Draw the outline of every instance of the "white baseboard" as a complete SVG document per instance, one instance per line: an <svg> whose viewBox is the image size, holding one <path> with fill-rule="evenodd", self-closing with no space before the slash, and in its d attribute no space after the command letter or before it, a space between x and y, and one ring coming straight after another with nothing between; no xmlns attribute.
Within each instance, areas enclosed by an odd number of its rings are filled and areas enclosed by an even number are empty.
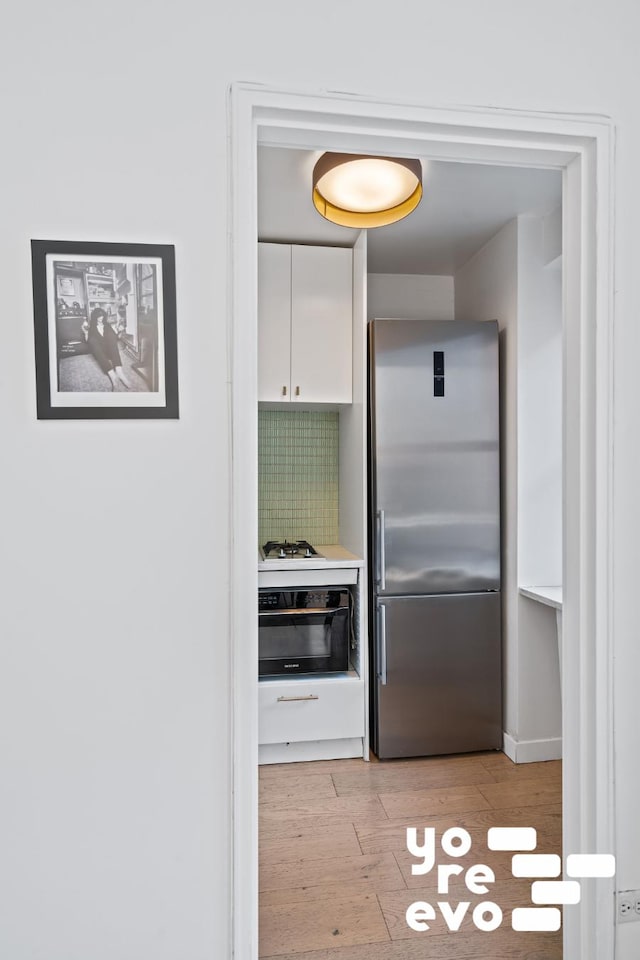
<svg viewBox="0 0 640 960"><path fill-rule="evenodd" d="M562 738L552 738L541 740L518 741L504 731L503 736L503 751L515 763L526 763L562 759Z"/></svg>
<svg viewBox="0 0 640 960"><path fill-rule="evenodd" d="M340 759L358 757L363 758L363 738L349 738L345 739L283 743L279 744L268 744L260 745L258 758L259 764L266 764L320 760Z"/></svg>

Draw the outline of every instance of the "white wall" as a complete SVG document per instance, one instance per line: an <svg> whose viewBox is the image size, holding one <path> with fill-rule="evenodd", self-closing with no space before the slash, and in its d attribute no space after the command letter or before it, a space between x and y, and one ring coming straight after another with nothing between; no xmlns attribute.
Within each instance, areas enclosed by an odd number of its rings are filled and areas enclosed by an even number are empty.
<svg viewBox="0 0 640 960"><path fill-rule="evenodd" d="M562 584L562 270L546 264L545 219L522 216L518 218L518 329L517 333L518 457L518 564L520 585Z"/></svg>
<svg viewBox="0 0 640 960"><path fill-rule="evenodd" d="M503 625L503 680L504 701L503 716L504 730L514 736L518 728L517 563L516 537L517 523L517 382L516 375L517 353L517 220L508 223L455 273L455 319L476 321L497 320L500 332L500 371L501 383L500 406L501 436L501 516Z"/></svg>
<svg viewBox="0 0 640 960"><path fill-rule="evenodd" d="M562 435L561 361L561 271L545 268L543 260L543 219L523 216L508 223L455 274L455 319L499 320L501 354L501 455L504 690L504 729L509 741L510 755L522 759L543 759L558 755L562 731L559 670L555 612L519 595L519 585L560 584L562 553L561 455Z"/></svg>
<svg viewBox="0 0 640 960"><path fill-rule="evenodd" d="M562 246L562 207L560 206L543 217L542 226L542 259L544 264L549 267L561 268Z"/></svg>
<svg viewBox="0 0 640 960"><path fill-rule="evenodd" d="M640 657L636 612L637 544L640 539L640 446L637 439L640 339L636 225L640 217L640 122L637 109L637 43L640 9L635 0L540 0L534 5L501 0L409 1L402 12L411 27L397 44L386 9L358 0L325 6L322 30L313 29L309 9L294 0L242 0L224 9L203 0L113 0L107 8L71 0L14 6L0 38L0 110L5 142L0 247L3 281L3 362L0 389L2 450L0 758L3 779L0 954L15 960L213 959L229 957L229 659L227 621L228 426L224 323L227 311L227 95L229 82L243 79L299 90L348 90L383 100L434 104L489 104L513 109L610 115L618 127L616 261L614 542L614 620L619 888L640 888L640 834L636 828L640 769L640 725L636 722ZM174 423L37 423L35 419L29 249L31 237L173 242L177 253L181 419ZM640 923L620 928L617 960L635 960L640 950ZM104 582L124 584L115 598ZM107 127L95 119L106 105Z"/></svg>
<svg viewBox="0 0 640 960"><path fill-rule="evenodd" d="M559 217L555 214L545 218L522 216L518 218L517 410L517 475L518 479L517 574L519 586L560 585L562 580L562 272L558 265L561 251L556 244L562 232ZM518 596L519 707L516 750L519 755L550 758L560 755L562 731L560 680L556 611L524 596ZM551 259L556 266L546 265Z"/></svg>
<svg viewBox="0 0 640 960"><path fill-rule="evenodd" d="M230 797L229 662L227 632L228 448L225 322L226 247L224 159L225 80L204 84L190 65L199 45L198 32L216 33L202 7L116 3L108 10L64 0L54 9L43 3L13 14L0 42L0 110L2 129L15 148L3 152L0 245L4 310L0 407L2 451L0 514L0 851L0 956L13 960L126 960L137 958L206 960L229 956ZM37 422L35 415L30 238L174 243L176 247L180 417L178 421Z"/></svg>
<svg viewBox="0 0 640 960"><path fill-rule="evenodd" d="M443 276L407 274L368 274L367 311L368 319L390 317L401 317L409 319L442 320L453 319L454 307L454 290L453 277Z"/></svg>

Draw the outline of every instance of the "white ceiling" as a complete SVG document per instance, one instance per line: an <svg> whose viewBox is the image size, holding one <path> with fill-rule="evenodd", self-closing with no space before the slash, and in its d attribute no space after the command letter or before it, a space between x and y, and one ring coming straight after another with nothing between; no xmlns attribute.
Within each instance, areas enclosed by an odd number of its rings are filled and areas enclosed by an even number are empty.
<svg viewBox="0 0 640 960"><path fill-rule="evenodd" d="M423 160L424 196L416 210L399 223L371 229L368 235L368 272L375 273L452 275L508 221L521 214L545 215L561 204L561 172L553 170ZM311 201L312 168L320 153L267 146L258 148L258 231L260 240L352 246L358 231L329 223L318 214Z"/></svg>

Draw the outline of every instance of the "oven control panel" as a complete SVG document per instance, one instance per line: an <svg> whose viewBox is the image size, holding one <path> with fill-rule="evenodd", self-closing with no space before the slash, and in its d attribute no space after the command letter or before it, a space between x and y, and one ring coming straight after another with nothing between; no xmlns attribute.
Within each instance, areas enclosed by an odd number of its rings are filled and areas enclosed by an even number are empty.
<svg viewBox="0 0 640 960"><path fill-rule="evenodd" d="M277 609L279 606L279 600L280 594L277 592L271 592L259 591L259 610Z"/></svg>
<svg viewBox="0 0 640 960"><path fill-rule="evenodd" d="M349 588L344 586L340 588L334 588L310 590L271 590L261 589L258 594L259 606L259 612L274 610L321 608L332 609L348 603Z"/></svg>

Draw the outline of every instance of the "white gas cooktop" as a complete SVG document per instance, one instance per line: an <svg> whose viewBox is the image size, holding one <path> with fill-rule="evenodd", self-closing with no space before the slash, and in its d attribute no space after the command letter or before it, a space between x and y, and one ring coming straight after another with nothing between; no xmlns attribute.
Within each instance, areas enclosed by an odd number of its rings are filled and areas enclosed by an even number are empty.
<svg viewBox="0 0 640 960"><path fill-rule="evenodd" d="M294 562L300 560L304 561L317 560L324 560L323 555L311 544L306 540L287 541L286 539L281 541L269 541L260 548L260 555L262 560L270 563L274 561Z"/></svg>
<svg viewBox="0 0 640 960"><path fill-rule="evenodd" d="M315 547L316 554L309 557L302 555L288 555L284 557L275 556L265 559L262 548L258 551L258 569L262 571L269 570L289 570L319 569L329 567L363 567L363 560L338 544L320 544Z"/></svg>

